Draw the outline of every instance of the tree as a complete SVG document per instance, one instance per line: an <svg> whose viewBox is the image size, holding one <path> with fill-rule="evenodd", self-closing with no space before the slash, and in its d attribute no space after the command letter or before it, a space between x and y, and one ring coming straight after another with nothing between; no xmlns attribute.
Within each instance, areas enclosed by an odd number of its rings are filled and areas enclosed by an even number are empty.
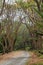
<svg viewBox="0 0 43 65"><path fill-rule="evenodd" d="M40 31L38 30L40 25L41 25L42 27L40 27L42 32L43 27L42 24L43 25L41 21L42 21L42 18L41 17L43 17L41 14L41 13L39 13L40 12L40 9L41 8L40 5L41 5L41 1L35 0L36 3L37 3L37 7L39 11L38 11L38 13L34 9L36 8L36 5L33 6L33 3L32 6L28 2L27 3L24 3L23 2L22 3L21 2L19 3L26 14L27 14L31 22L33 23L33 26L32 27L31 26L29 27L29 26L28 27L26 23L23 23L26 24L27 27L30 33L30 35L32 37L33 40L33 43L32 44L33 44L33 48L35 48L35 49L39 47L37 47L36 43L38 44L38 46L39 46L39 43L36 42L37 39L34 38L38 38L36 36L37 33L35 33L36 30L37 32ZM42 49L42 44L40 43L40 45ZM39 24L39 21L40 21L40 24ZM31 28L31 30L29 28ZM38 28L37 25L38 25ZM30 9L30 11L29 10ZM41 17L40 16L41 15ZM32 27L34 27L32 28ZM32 30L32 29L34 29ZM35 6L35 7L34 6ZM38 14L39 13L39 14ZM40 14L40 15L39 14ZM38 24L39 24L39 25ZM34 33L35 33L35 34ZM41 40L41 39L40 40ZM40 48L40 47L39 48Z"/></svg>
<svg viewBox="0 0 43 65"><path fill-rule="evenodd" d="M5 4L5 0L3 0L3 2L1 10L0 15L2 15L4 8Z"/></svg>

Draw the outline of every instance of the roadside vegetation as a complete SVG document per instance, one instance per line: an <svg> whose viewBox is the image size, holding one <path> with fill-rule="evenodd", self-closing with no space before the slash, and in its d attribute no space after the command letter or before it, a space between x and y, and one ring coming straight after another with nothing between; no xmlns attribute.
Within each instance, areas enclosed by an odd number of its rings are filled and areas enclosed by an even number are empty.
<svg viewBox="0 0 43 65"><path fill-rule="evenodd" d="M43 54L41 54L37 51L35 50L30 52L31 56L31 58L27 61L26 65L43 65Z"/></svg>

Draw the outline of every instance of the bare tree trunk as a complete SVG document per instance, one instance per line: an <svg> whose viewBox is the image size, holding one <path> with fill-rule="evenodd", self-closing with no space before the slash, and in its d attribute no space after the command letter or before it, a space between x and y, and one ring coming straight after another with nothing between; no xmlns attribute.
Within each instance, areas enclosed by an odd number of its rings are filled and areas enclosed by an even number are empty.
<svg viewBox="0 0 43 65"><path fill-rule="evenodd" d="M4 45L2 45L3 49L3 54L7 53L5 52L5 48Z"/></svg>
<svg viewBox="0 0 43 65"><path fill-rule="evenodd" d="M5 36L3 38L5 42L5 50L7 50L7 40Z"/></svg>
<svg viewBox="0 0 43 65"><path fill-rule="evenodd" d="M3 54L5 54L5 48L3 44L3 42L1 43L3 50Z"/></svg>
<svg viewBox="0 0 43 65"><path fill-rule="evenodd" d="M0 15L2 15L3 10L5 5L5 0L3 0L3 3Z"/></svg>
<svg viewBox="0 0 43 65"><path fill-rule="evenodd" d="M40 10L40 6L41 0L40 1L40 2L37 0L33 0L36 2L39 12Z"/></svg>

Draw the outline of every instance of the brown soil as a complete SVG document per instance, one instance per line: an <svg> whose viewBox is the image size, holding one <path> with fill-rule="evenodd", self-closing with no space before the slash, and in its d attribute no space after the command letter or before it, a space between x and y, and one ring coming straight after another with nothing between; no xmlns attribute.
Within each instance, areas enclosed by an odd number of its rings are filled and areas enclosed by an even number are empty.
<svg viewBox="0 0 43 65"><path fill-rule="evenodd" d="M43 62L43 59L38 57L35 53L29 53L31 54L31 58L29 60L27 65L31 65L38 62Z"/></svg>
<svg viewBox="0 0 43 65"><path fill-rule="evenodd" d="M16 51L14 52L14 51L7 54L1 55L0 56L0 62L4 62L2 61L12 58L17 57L21 55L23 51Z"/></svg>

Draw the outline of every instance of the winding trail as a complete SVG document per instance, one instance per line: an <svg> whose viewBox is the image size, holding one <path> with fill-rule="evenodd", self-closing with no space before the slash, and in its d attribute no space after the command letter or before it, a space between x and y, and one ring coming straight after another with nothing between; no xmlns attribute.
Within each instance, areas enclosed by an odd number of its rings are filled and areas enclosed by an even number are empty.
<svg viewBox="0 0 43 65"><path fill-rule="evenodd" d="M14 57L6 60L2 63L0 63L0 65L25 65L26 62L30 56L28 52L23 51L20 56Z"/></svg>

